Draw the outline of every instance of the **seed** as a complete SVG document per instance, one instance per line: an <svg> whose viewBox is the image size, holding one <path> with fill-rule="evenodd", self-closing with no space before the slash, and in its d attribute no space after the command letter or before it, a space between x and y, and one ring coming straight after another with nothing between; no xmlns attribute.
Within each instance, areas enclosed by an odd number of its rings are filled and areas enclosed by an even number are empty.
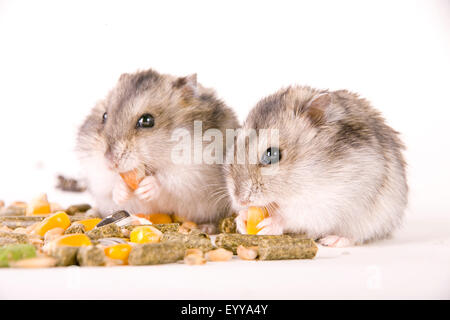
<svg viewBox="0 0 450 320"><path fill-rule="evenodd" d="M222 248L217 249L213 250L212 250L206 253L206 258L210 261L227 261L231 259L232 259L233 253L233 252L227 250Z"/></svg>
<svg viewBox="0 0 450 320"><path fill-rule="evenodd" d="M186 228L187 227L180 226L178 230L179 233L184 234L186 235L190 233L190 229Z"/></svg>
<svg viewBox="0 0 450 320"><path fill-rule="evenodd" d="M189 230L196 229L198 228L197 224L194 222L190 221L186 221L182 223L181 227Z"/></svg>
<svg viewBox="0 0 450 320"><path fill-rule="evenodd" d="M35 236L33 236L29 238L30 243L34 245L39 248L41 248L43 246L44 242L39 236L39 238Z"/></svg>
<svg viewBox="0 0 450 320"><path fill-rule="evenodd" d="M28 233L26 228L20 227L19 227L15 229L14 230L13 232L15 233L26 234Z"/></svg>
<svg viewBox="0 0 450 320"><path fill-rule="evenodd" d="M45 242L49 242L54 240L63 234L65 230L62 228L54 228L46 232L44 236L44 240Z"/></svg>
<svg viewBox="0 0 450 320"><path fill-rule="evenodd" d="M239 257L240 258L244 260L255 260L258 254L257 247L245 247L241 245L237 247L237 254Z"/></svg>
<svg viewBox="0 0 450 320"><path fill-rule="evenodd" d="M203 251L199 249L195 248L191 248L193 249L187 249L185 252L185 256L186 256L190 254L197 254L203 256Z"/></svg>
<svg viewBox="0 0 450 320"><path fill-rule="evenodd" d="M116 259L112 259L108 257L106 257L105 260L105 267L108 267L121 266L125 264L123 260Z"/></svg>
<svg viewBox="0 0 450 320"><path fill-rule="evenodd" d="M206 259L204 258L202 252L201 254L197 253L193 253L186 255L184 259L185 264L192 265L202 265L206 263Z"/></svg>
<svg viewBox="0 0 450 320"><path fill-rule="evenodd" d="M27 233L28 234L36 234L36 232L35 231L40 224L39 222L35 223L34 223L26 227Z"/></svg>
<svg viewBox="0 0 450 320"><path fill-rule="evenodd" d="M25 259L9 263L11 267L20 268L47 268L54 267L56 264L56 259L52 257L44 256L40 256L42 257L37 257Z"/></svg>

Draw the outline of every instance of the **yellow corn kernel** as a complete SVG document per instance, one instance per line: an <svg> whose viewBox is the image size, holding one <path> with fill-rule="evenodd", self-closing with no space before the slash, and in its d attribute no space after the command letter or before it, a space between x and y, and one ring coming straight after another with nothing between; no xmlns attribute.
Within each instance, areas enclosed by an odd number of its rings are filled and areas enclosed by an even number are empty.
<svg viewBox="0 0 450 320"><path fill-rule="evenodd" d="M27 216L38 215L51 214L52 212L50 203L48 202L47 195L43 194L38 197L32 200L28 205L26 210L26 214Z"/></svg>
<svg viewBox="0 0 450 320"><path fill-rule="evenodd" d="M141 180L144 178L144 174L143 170L139 170L137 168L127 172L120 173L120 175L129 188L133 190L133 191L137 189Z"/></svg>
<svg viewBox="0 0 450 320"><path fill-rule="evenodd" d="M258 229L257 226L260 222L269 216L266 208L262 207L250 207L248 208L247 217L247 233L250 234L256 234L262 229Z"/></svg>
<svg viewBox="0 0 450 320"><path fill-rule="evenodd" d="M173 222L171 216L167 214L161 213L144 214L140 213L141 214L136 214L136 216L147 219L148 220L154 224L166 224L171 223Z"/></svg>
<svg viewBox="0 0 450 320"><path fill-rule="evenodd" d="M102 221L101 219L97 218L91 218L93 219L88 219L76 221L76 222L81 224L85 227L85 231L89 231L93 229L96 225Z"/></svg>
<svg viewBox="0 0 450 320"><path fill-rule="evenodd" d="M34 230L34 234L35 233L43 237L47 231L48 231L54 228L61 228L65 230L66 229L70 226L70 219L68 215L63 211L55 213L41 221Z"/></svg>
<svg viewBox="0 0 450 320"><path fill-rule="evenodd" d="M115 245L109 246L104 249L105 255L110 258L113 259L122 260L126 265L127 263L129 254L132 248L132 246L128 244L117 244Z"/></svg>
<svg viewBox="0 0 450 320"><path fill-rule="evenodd" d="M58 246L74 246L72 247L88 246L92 245L92 244L89 237L84 234L68 234L70 235L65 235L60 237L55 240L55 245Z"/></svg>
<svg viewBox="0 0 450 320"><path fill-rule="evenodd" d="M152 243L159 242L162 235L162 232L155 228L156 227L148 226L141 226L134 228L130 234L130 241L134 243Z"/></svg>

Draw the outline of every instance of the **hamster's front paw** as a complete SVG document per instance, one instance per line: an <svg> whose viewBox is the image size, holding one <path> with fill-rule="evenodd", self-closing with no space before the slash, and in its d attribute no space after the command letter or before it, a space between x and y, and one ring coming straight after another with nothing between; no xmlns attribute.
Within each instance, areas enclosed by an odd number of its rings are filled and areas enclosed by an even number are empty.
<svg viewBox="0 0 450 320"><path fill-rule="evenodd" d="M154 199L159 195L160 187L159 183L155 177L153 176L147 176L140 182L139 186L135 191L136 196L141 200L146 201L150 201Z"/></svg>
<svg viewBox="0 0 450 320"><path fill-rule="evenodd" d="M266 218L260 222L257 226L258 229L262 229L256 234L259 235L279 235L283 234L283 227L280 219L274 216Z"/></svg>
<svg viewBox="0 0 450 320"><path fill-rule="evenodd" d="M201 232L208 234L217 234L217 226L213 224L201 224L199 225L198 226L199 230L201 230Z"/></svg>
<svg viewBox="0 0 450 320"><path fill-rule="evenodd" d="M319 239L319 243L322 245L330 247L334 247L339 248L351 246L354 244L354 241L350 239L344 237L340 237L335 235L328 235L330 236L326 236L323 238Z"/></svg>
<svg viewBox="0 0 450 320"><path fill-rule="evenodd" d="M239 211L238 215L235 219L236 225L237 232L243 234L247 234L246 222L247 222L248 211L245 209Z"/></svg>
<svg viewBox="0 0 450 320"><path fill-rule="evenodd" d="M123 180L118 180L116 184L114 185L112 193L112 197L114 202L119 205L123 204L131 198L133 194L131 189L127 186Z"/></svg>

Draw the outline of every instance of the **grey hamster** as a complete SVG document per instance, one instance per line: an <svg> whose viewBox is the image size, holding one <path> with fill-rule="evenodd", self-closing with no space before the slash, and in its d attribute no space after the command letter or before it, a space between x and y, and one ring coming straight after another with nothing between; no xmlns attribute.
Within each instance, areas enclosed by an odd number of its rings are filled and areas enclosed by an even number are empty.
<svg viewBox="0 0 450 320"><path fill-rule="evenodd" d="M153 70L146 70L120 76L117 84L104 99L98 102L79 130L76 149L88 184L88 188L103 215L107 215L116 210L123 209L133 213L175 213L184 218L199 223L211 223L230 212L230 200L227 193L221 164L208 164L191 161L184 163L174 162L172 156L177 143L172 136L177 129L183 129L193 135L194 121L202 121L202 133L209 129L216 129L223 133L224 138L226 128L235 128L239 126L234 112L217 98L213 90L205 88L197 83L196 75L185 77L177 77L159 73ZM125 183L119 174L142 167L145 177L134 192ZM224 142L223 149L227 149Z"/></svg>
<svg viewBox="0 0 450 320"><path fill-rule="evenodd" d="M246 209L250 206L266 206L271 216L263 220L258 227L263 228L258 234L304 233L325 245L337 247L363 243L372 240L385 238L401 224L407 202L408 189L405 169L406 165L402 152L404 146L395 130L387 125L381 115L365 99L345 90L337 91L317 90L309 87L291 86L263 99L252 109L243 125L244 129L256 129L257 138L261 138L258 129L279 129L278 144L271 145L267 139L250 139L247 146L255 143L260 163L251 163L247 160L244 164L232 163L225 167L227 184L234 208L240 213L236 220L240 232L245 234Z"/></svg>

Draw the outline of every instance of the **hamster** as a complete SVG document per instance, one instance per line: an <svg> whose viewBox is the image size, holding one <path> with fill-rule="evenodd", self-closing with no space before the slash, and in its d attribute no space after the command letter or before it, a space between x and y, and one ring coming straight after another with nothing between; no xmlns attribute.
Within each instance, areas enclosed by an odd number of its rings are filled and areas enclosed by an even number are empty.
<svg viewBox="0 0 450 320"><path fill-rule="evenodd" d="M213 90L205 88L197 83L196 76L178 77L159 73L151 69L129 74L123 74L116 85L103 100L99 101L79 129L76 149L88 187L100 212L105 216L117 210L126 210L131 213L159 213L176 214L185 219L199 223L214 223L219 217L230 214L230 200L227 194L222 164L208 164L189 161L182 163L173 161L173 150L178 143L172 136L177 129L183 129L192 135L194 131L194 121L201 121L203 132L213 128L223 133L228 128L237 128L239 124L233 111L217 98ZM135 191L130 190L119 174L136 168L144 168L145 176ZM224 153L227 147L223 144Z"/></svg>
<svg viewBox="0 0 450 320"><path fill-rule="evenodd" d="M232 163L225 166L227 186L235 209L239 212L236 222L239 233L246 233L245 225L248 206L265 206L270 214L256 227L263 228L258 234L304 233L324 245L338 247L349 246L387 237L401 224L407 202L408 187L405 170L406 165L402 152L404 146L396 131L389 127L378 111L358 95L345 90L337 91L318 90L309 87L291 86L263 99L252 109L242 129L257 129L256 137L260 138L259 129L278 129L278 143L271 146L267 139L251 139L246 146L248 150L254 144L261 162L252 164L246 159L244 164ZM238 136L246 133L242 130Z"/></svg>

